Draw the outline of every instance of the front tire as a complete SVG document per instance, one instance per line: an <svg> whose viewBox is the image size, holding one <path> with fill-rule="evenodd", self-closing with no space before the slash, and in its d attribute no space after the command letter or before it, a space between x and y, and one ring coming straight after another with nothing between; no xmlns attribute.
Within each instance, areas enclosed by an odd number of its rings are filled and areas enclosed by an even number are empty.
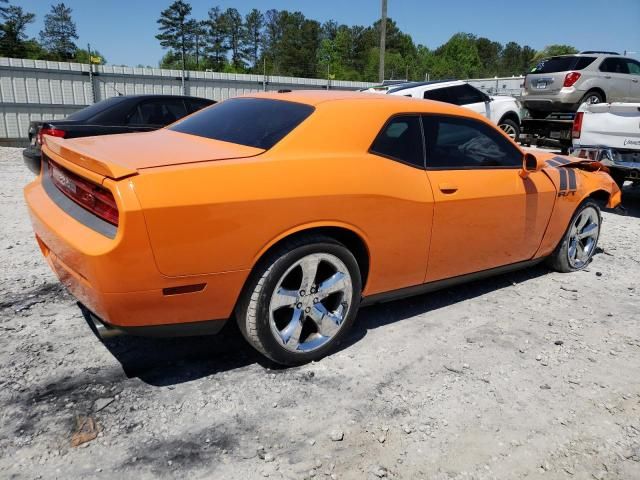
<svg viewBox="0 0 640 480"><path fill-rule="evenodd" d="M513 140L516 142L518 141L520 133L520 127L518 123L513 120L509 119L505 119L500 122L499 127L502 130Z"/></svg>
<svg viewBox="0 0 640 480"><path fill-rule="evenodd" d="M599 206L593 199L587 199L577 208L561 241L547 261L548 265L554 270L565 273L581 270L585 268L591 261L596 249L602 220Z"/></svg>
<svg viewBox="0 0 640 480"><path fill-rule="evenodd" d="M247 283L236 309L236 316L241 331L251 345L274 362L287 366L303 364L324 357L340 342L354 321L359 306L362 288L360 271L355 257L345 246L331 238L323 236L308 236L285 243L260 262Z"/></svg>

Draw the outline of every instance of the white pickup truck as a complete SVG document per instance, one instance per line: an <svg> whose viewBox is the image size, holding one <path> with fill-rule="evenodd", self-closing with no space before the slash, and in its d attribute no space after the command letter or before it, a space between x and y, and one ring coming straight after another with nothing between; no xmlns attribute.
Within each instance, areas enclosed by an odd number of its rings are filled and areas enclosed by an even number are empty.
<svg viewBox="0 0 640 480"><path fill-rule="evenodd" d="M598 103L596 104L583 104L578 111L574 120L572 133L573 141L572 155L597 160L610 167L611 175L621 187L627 179L640 184L640 103Z"/></svg>

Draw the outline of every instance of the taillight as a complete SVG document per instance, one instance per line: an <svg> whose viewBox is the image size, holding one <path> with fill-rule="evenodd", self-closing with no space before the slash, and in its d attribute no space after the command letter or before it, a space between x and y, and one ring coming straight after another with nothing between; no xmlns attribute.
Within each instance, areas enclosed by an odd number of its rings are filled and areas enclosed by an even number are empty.
<svg viewBox="0 0 640 480"><path fill-rule="evenodd" d="M574 85L579 79L582 75L578 72L568 72L565 77L563 86L566 87L570 87Z"/></svg>
<svg viewBox="0 0 640 480"><path fill-rule="evenodd" d="M37 138L39 144L43 144L43 137L44 135L48 135L61 138L64 138L66 134L67 133L63 130L58 129L54 128L41 128L38 133Z"/></svg>
<svg viewBox="0 0 640 480"><path fill-rule="evenodd" d="M100 186L88 181L73 173L48 160L48 166L50 178L56 187L69 198L82 207L111 224L118 226L119 214L115 200L112 193L108 190Z"/></svg>
<svg viewBox="0 0 640 480"><path fill-rule="evenodd" d="M572 129L572 138L577 139L579 139L581 135L581 131L582 127L584 112L578 112L575 116Z"/></svg>

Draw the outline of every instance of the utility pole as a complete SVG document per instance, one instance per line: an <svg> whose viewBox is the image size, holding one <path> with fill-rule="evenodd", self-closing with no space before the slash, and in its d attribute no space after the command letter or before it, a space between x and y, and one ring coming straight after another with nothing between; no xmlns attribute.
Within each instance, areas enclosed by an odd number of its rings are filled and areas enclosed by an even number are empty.
<svg viewBox="0 0 640 480"><path fill-rule="evenodd" d="M89 79L91 90L92 99L92 103L96 103L96 93L94 85L93 74L93 65L91 53L91 49L90 44L87 44L87 48L89 60Z"/></svg>
<svg viewBox="0 0 640 480"><path fill-rule="evenodd" d="M266 66L266 55L263 59L263 91L266 91L267 89L266 85L267 81Z"/></svg>
<svg viewBox="0 0 640 480"><path fill-rule="evenodd" d="M379 70L379 80L381 84L384 81L385 73L385 59L386 37L387 10L387 0L381 0L381 13L380 36L380 47Z"/></svg>

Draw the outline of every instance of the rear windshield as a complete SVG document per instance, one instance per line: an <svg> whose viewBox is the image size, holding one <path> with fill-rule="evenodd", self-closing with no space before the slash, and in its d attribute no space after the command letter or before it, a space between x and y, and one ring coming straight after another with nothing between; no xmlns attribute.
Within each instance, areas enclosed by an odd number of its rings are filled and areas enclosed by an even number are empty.
<svg viewBox="0 0 640 480"><path fill-rule="evenodd" d="M98 114L111 107L125 100L125 97L111 97L111 98L104 100L89 106L74 113L65 118L68 120L83 121L87 121L93 118Z"/></svg>
<svg viewBox="0 0 640 480"><path fill-rule="evenodd" d="M315 108L308 105L286 101L252 98L236 98L219 103L214 106L198 112L171 126L170 130L262 149L270 149L310 115Z"/></svg>
<svg viewBox="0 0 640 480"><path fill-rule="evenodd" d="M560 56L562 57L553 57L542 60L538 65L531 70L531 73L552 73L569 71L574 70L582 70L591 64L597 58L594 57Z"/></svg>

